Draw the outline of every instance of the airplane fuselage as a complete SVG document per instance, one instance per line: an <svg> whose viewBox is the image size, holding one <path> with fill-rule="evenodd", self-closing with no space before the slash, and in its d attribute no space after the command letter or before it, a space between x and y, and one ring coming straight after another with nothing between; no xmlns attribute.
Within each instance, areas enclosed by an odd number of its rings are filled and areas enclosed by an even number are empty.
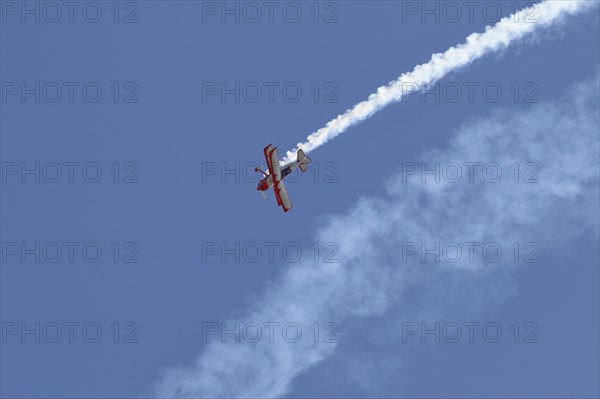
<svg viewBox="0 0 600 399"><path fill-rule="evenodd" d="M268 175L258 182L257 190L262 191L266 191L273 186L273 176ZM293 172L300 164L300 162L291 162L283 167L281 170L281 178L283 179Z"/></svg>

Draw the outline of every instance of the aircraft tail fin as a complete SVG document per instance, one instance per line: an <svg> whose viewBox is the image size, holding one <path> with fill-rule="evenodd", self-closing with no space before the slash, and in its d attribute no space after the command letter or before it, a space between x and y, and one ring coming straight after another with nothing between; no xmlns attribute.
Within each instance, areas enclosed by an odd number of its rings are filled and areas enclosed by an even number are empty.
<svg viewBox="0 0 600 399"><path fill-rule="evenodd" d="M307 165L312 161L309 157L305 155L304 151L300 148L297 153L297 160L300 164L299 166L303 173L307 170L308 166Z"/></svg>

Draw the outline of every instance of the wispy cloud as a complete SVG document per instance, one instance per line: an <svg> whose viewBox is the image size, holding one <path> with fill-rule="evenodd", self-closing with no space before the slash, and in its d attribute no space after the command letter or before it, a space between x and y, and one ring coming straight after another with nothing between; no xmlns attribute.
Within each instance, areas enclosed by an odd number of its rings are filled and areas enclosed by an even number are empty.
<svg viewBox="0 0 600 399"><path fill-rule="evenodd" d="M448 276L464 281L502 267L515 266L507 257L491 266L478 256L474 262L443 263L424 266L416 256L403 264L400 242L462 242L466 241L497 242L506 247L517 241L526 242L534 238L542 249L580 237L598 236L599 200L598 78L577 85L559 102L538 104L525 111L498 110L488 117L470 121L456 131L447 149L429 151L420 157L427 162L495 162L501 165L512 165L516 162L534 162L539 167L538 184L517 184L508 175L495 184L480 179L472 183L465 179L455 183L430 181L426 184L415 178L405 183L400 174L389 179L384 198L363 198L346 214L331 216L319 231L316 239L323 242L334 241L339 244L338 263L294 264L284 275L271 285L241 320L268 321L294 321L305 326L318 321L334 320L339 323L365 316L380 316L400 301L413 286L429 286L430 292L449 283ZM157 391L161 397L279 397L289 392L294 378L332 354L336 348L335 344L314 343L310 338L292 344L282 340L254 344L210 342L193 367L169 370ZM424 314L435 309L434 303L424 303L419 310ZM474 293L474 300L485 301L486 292Z"/></svg>

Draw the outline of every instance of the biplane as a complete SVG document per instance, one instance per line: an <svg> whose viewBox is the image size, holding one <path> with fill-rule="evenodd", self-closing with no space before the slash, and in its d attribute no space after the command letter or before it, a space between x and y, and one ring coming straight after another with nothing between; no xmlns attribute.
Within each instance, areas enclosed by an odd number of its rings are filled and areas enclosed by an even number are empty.
<svg viewBox="0 0 600 399"><path fill-rule="evenodd" d="M283 166L280 166L277 147L273 147L271 143L264 148L264 154L268 170L267 174L258 167L255 170L262 173L265 177L258 183L257 190L263 192L263 197L265 191L272 187L274 188L275 195L278 205L282 207L285 213L292 208L292 205L283 182L284 178L292 173L296 168L300 168L302 172L306 171L311 160L300 148L297 153L297 158L295 162L291 162Z"/></svg>

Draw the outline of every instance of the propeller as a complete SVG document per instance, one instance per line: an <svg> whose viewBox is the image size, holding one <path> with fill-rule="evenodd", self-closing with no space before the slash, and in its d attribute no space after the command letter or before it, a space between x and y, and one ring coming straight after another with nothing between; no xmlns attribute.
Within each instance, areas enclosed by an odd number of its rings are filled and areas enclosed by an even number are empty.
<svg viewBox="0 0 600 399"><path fill-rule="evenodd" d="M260 165L258 166L254 169L256 171L254 172L259 172L263 174L264 176L268 176L269 175L262 170L262 166Z"/></svg>

